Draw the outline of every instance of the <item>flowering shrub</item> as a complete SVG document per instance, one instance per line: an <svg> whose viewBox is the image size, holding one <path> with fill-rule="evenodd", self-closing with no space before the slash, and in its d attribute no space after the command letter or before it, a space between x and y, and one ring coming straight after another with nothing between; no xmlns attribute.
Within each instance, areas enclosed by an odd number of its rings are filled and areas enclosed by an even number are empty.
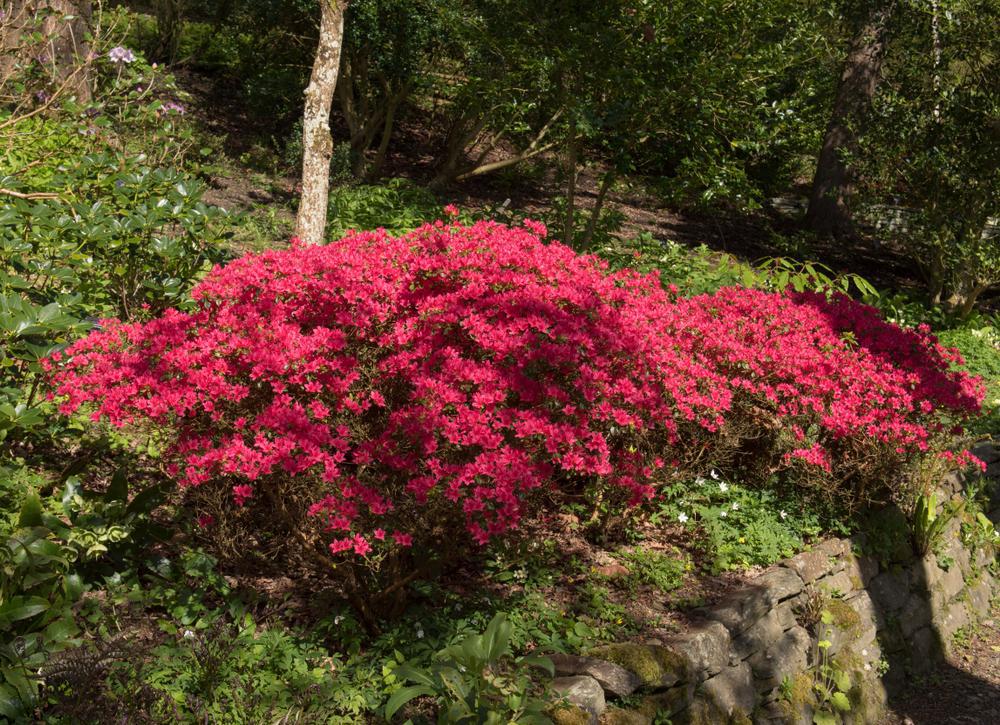
<svg viewBox="0 0 1000 725"><path fill-rule="evenodd" d="M662 287L655 273L609 272L604 262L543 241L545 228L534 222L514 229L486 221L470 226L438 222L396 239L381 231L351 234L327 246L302 246L250 255L214 270L195 290L193 312L172 311L140 325L104 320L99 330L70 347L53 376L66 413L88 404L116 425L153 421L177 433L170 454L181 485L227 487L236 508L260 505L287 514L295 536L324 543L332 552L371 556L450 537L457 519L480 544L513 528L543 495L598 484L632 504L651 498L660 484L699 472L718 459L758 479L784 472L791 480L864 497L886 494L885 461L897 465L929 452L960 420L979 409L979 382L949 368L956 354L941 348L927 330L901 330L845 297L730 289L686 299ZM304 481L309 482L307 501L289 503Z"/></svg>

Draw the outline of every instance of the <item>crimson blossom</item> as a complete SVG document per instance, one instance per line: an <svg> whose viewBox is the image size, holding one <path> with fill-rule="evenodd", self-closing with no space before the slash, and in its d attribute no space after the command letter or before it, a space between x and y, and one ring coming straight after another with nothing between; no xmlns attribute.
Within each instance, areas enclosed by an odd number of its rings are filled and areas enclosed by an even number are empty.
<svg viewBox="0 0 1000 725"><path fill-rule="evenodd" d="M172 432L171 468L182 486L227 486L237 507L283 496L287 480L312 481L301 519L322 533L330 550L365 556L375 547L406 547L433 528L421 511L458 518L480 544L515 527L544 493L598 483L631 505L650 499L664 483L701 472L713 450L753 451L761 471L837 483L858 480L871 451L902 459L932 452L938 437L979 409L981 383L951 368L957 354L939 346L927 330L902 330L847 297L728 289L684 299L653 274L610 270L602 260L544 240L544 226L530 221L519 227L438 222L397 238L383 231L353 233L324 247L299 245L246 256L212 271L193 291L193 312L171 310L154 320L130 324L111 320L67 349L52 374L65 414L84 406L116 425L150 423Z"/></svg>

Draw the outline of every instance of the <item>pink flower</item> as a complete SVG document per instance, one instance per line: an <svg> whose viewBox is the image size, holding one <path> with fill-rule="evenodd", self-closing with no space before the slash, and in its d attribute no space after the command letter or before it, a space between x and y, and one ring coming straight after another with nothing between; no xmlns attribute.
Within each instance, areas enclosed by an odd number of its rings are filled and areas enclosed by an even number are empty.
<svg viewBox="0 0 1000 725"><path fill-rule="evenodd" d="M199 527L204 529L212 525L215 521L213 516L209 514L202 514L197 517L196 521Z"/></svg>
<svg viewBox="0 0 1000 725"><path fill-rule="evenodd" d="M253 495L253 490L251 486L244 484L232 486L232 489L234 500L237 506L243 506Z"/></svg>
<svg viewBox="0 0 1000 725"><path fill-rule="evenodd" d="M362 535L358 534L353 537L352 543L354 552L360 556L364 556L371 551L371 547L367 540Z"/></svg>
<svg viewBox="0 0 1000 725"><path fill-rule="evenodd" d="M457 206L452 204L448 204L443 208L443 212L449 217L453 218L459 216L460 212Z"/></svg>
<svg viewBox="0 0 1000 725"><path fill-rule="evenodd" d="M235 506L245 505L261 485L277 497L288 480L315 491L309 513L334 538L330 552L364 556L390 531L397 546L412 546L413 536L438 523L422 520L421 507L433 501L434 515L456 517L472 540L484 544L521 526L565 481L604 482L624 504L639 505L679 479L702 471L701 451L719 449L720 456L755 445L757 470L782 471L789 481L822 486L887 485L865 461L914 463L941 450L948 431L978 411L984 393L981 381L953 369L956 353L941 347L928 331L901 329L846 296L730 288L685 299L654 274L610 270L605 261L544 240L545 226L531 220L516 228L484 221L470 225L433 223L396 239L384 231L354 233L324 246L293 245L243 257L210 271L192 293L194 305L144 322L102 321L89 335L45 361L63 413L84 412L121 426L137 423L154 427L170 437L165 463L182 486L231 485Z"/></svg>

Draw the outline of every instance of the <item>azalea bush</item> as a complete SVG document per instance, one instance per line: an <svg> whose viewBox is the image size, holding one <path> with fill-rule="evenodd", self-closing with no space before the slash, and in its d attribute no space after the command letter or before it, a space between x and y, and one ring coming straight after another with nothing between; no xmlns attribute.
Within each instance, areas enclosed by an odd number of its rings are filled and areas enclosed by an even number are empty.
<svg viewBox="0 0 1000 725"><path fill-rule="evenodd" d="M172 434L170 473L207 506L200 521L208 529L257 510L253 542L262 549L283 546L318 563L345 559L339 574L378 569L396 591L417 571L407 549L419 543L421 564L466 539L483 545L559 499L588 493L623 506L648 501L663 486L719 466L752 485L776 478L855 504L901 495L906 468L938 453L965 418L978 410L982 394L978 380L950 367L957 354L938 345L926 329L904 330L883 321L874 310L839 294L775 293L734 287L685 299L653 274L609 270L605 262L544 241L545 227L435 222L398 238L381 231L353 233L327 246L302 246L250 255L213 270L193 291L194 305L139 324L110 320L54 358L54 384L66 414L90 405L93 416L119 426L152 424Z"/></svg>

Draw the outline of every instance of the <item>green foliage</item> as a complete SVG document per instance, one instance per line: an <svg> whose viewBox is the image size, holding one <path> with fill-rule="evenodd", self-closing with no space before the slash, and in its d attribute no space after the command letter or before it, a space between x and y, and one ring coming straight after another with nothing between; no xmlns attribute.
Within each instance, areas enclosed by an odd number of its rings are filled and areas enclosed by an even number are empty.
<svg viewBox="0 0 1000 725"><path fill-rule="evenodd" d="M282 629L258 627L250 613L228 618L214 612L215 619L202 630L181 629L152 650L148 657L137 661L117 662L108 675L106 697L111 701L108 705L122 709L137 691L153 691L152 709L142 714L155 720L171 720L252 723L276 721L285 718L315 718L330 708L337 684L329 669L320 664L328 658L325 652Z"/></svg>
<svg viewBox="0 0 1000 725"><path fill-rule="evenodd" d="M880 293L861 276L853 273L839 274L825 265L815 262L801 262L785 257L768 258L751 265L725 253L712 251L705 245L689 248L676 242L655 240L649 233L643 233L633 239L605 245L597 251L615 268L629 267L646 272L659 271L664 284L673 284L682 295L688 296L713 292L724 286L742 286L776 291L790 289L795 291L838 292L877 299Z"/></svg>
<svg viewBox="0 0 1000 725"><path fill-rule="evenodd" d="M43 189L55 198L29 199L13 198L0 209L0 441L14 431L27 431L43 423L44 405L39 402L40 360L85 331L95 320L110 316L139 316L184 303L188 290L208 267L222 258L221 212L201 202L204 186L173 170L146 168L141 159L110 153L82 155L48 170ZM40 175L32 192L19 178L0 178L0 186L37 194Z"/></svg>
<svg viewBox="0 0 1000 725"><path fill-rule="evenodd" d="M857 525L857 529L865 532L864 543L862 548L865 555L878 559L883 568L907 561L912 555L913 550L910 523L905 514L896 506L890 506L868 513Z"/></svg>
<svg viewBox="0 0 1000 725"><path fill-rule="evenodd" d="M623 550L616 555L629 566L630 572L629 581L633 587L638 584L646 584L654 587L661 592L666 593L679 588L682 584L690 565L685 558L642 547L636 547L630 550Z"/></svg>
<svg viewBox="0 0 1000 725"><path fill-rule="evenodd" d="M0 552L0 630L4 638L0 649L0 715L13 719L25 717L37 703L40 684L38 672L51 655L78 644L76 636L80 632L72 617L71 606L83 592L83 583L78 575L70 573L72 553L52 536L52 532L42 525L41 504L36 494L29 494L22 509L18 527L3 543Z"/></svg>
<svg viewBox="0 0 1000 725"><path fill-rule="evenodd" d="M437 653L431 666L425 668L404 663L395 668L395 674L404 681L414 683L396 690L385 706L385 715L388 720L408 702L419 697L435 698L439 708L438 723L479 723L495 725L514 723L526 725L552 723L544 713L547 704L537 693L529 673L530 668L540 668L554 676L554 667L549 659L533 656L513 657L510 643L512 628L503 615L497 614L482 634L470 635Z"/></svg>
<svg viewBox="0 0 1000 725"><path fill-rule="evenodd" d="M983 405L983 415L975 421L970 427L973 432L987 434L1000 434L1000 332L994 323L982 324L985 320L972 321L966 326L944 330L938 333L939 340L944 345L957 348L964 359L964 369L983 378L986 388L986 393Z"/></svg>
<svg viewBox="0 0 1000 725"><path fill-rule="evenodd" d="M222 257L218 224L222 212L201 202L204 185L170 169L154 169L144 166L142 160L108 153L80 156L72 164L58 168L45 190L58 196L51 200L16 200L0 214L0 252L8 286L21 291L28 299L40 301L74 293L80 297L73 302L59 305L87 315L115 314L126 317L137 314L141 305L149 305L153 311L179 303L198 276ZM17 186L16 181L5 179L4 184Z"/></svg>
<svg viewBox="0 0 1000 725"><path fill-rule="evenodd" d="M356 185L342 186L331 191L329 202L329 220L327 233L330 238L338 238L349 230L372 230L380 227L395 235L409 231L427 222L437 220L443 216L440 204L431 192L405 179L393 179L383 185Z"/></svg>
<svg viewBox="0 0 1000 725"><path fill-rule="evenodd" d="M0 631L4 636L4 644L0 648L0 715L10 718L23 717L38 704L43 670L53 656L82 642L73 607L85 590L85 575L102 560L120 556L134 534L149 536L152 531L147 516L157 498L148 491L129 500L124 472L120 472L104 494L84 494L74 479L68 481L56 515L49 512L49 502L44 502L33 489L26 493L13 531L5 536L0 551Z"/></svg>
<svg viewBox="0 0 1000 725"><path fill-rule="evenodd" d="M1000 534L986 513L989 508L998 483L990 479L983 478L967 482L965 486L963 508L958 512L961 516L961 525L960 530L963 543L972 550L983 549L995 552L1000 545Z"/></svg>
<svg viewBox="0 0 1000 725"><path fill-rule="evenodd" d="M887 77L875 99L874 116L868 123L855 163L859 168L864 194L871 206L868 216L882 227L882 233L899 240L923 273L931 301L966 317L981 292L1000 279L1000 236L990 219L997 214L996 200L1000 194L1000 140L996 125L1000 104L996 88L1000 58L1000 41L992 30L1000 20L1000 4L992 0L944 0L931 10L921 4L903 3L899 10L884 66Z"/></svg>
<svg viewBox="0 0 1000 725"><path fill-rule="evenodd" d="M772 491L751 489L719 478L698 479L691 484L676 484L665 492L650 515L650 522L675 522L697 534L696 546L706 554L708 568L714 572L768 565L802 550L806 540L826 531L844 530L846 523L837 517L835 512L818 509L816 503L790 498L781 498Z"/></svg>
<svg viewBox="0 0 1000 725"><path fill-rule="evenodd" d="M939 514L938 509L938 501L935 493L926 493L918 496L911 519L912 535L915 550L918 555L925 556L933 551L941 542L945 530L949 523L955 516L960 514L961 504L946 504Z"/></svg>
<svg viewBox="0 0 1000 725"><path fill-rule="evenodd" d="M835 619L830 611L824 610L821 614L821 625L817 647L817 661L813 673L813 690L815 694L815 708L813 719L814 725L837 725L852 709L850 694L853 686L851 674L829 655L831 644L829 639Z"/></svg>

